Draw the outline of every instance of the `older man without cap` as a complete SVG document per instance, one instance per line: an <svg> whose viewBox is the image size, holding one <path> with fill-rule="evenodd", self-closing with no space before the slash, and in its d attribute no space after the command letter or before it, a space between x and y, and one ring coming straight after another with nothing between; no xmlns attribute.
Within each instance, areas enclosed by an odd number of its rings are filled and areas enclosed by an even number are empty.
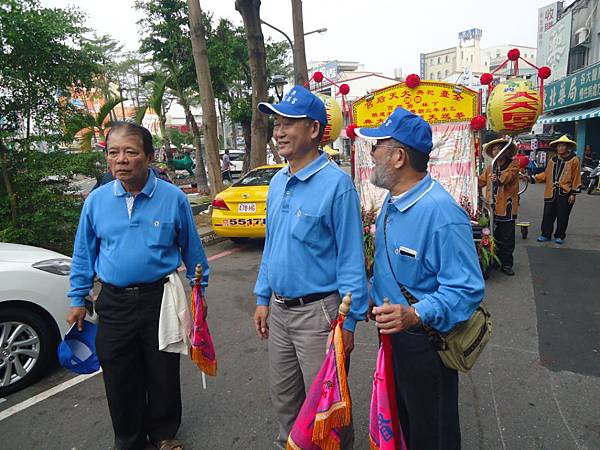
<svg viewBox="0 0 600 450"><path fill-rule="evenodd" d="M275 175L270 184L267 201L267 224L265 245L255 290L257 304L254 318L257 336L269 340L269 357L271 396L278 418L280 432L274 444L283 449L305 396L325 357L326 342L332 323L337 318L340 294L353 293L352 307L344 322L343 338L347 355L353 349L355 323L364 318L367 308L367 285L365 272L360 207L357 193L351 179L318 148L327 123L326 108L319 98L301 86L294 86L279 104L260 103L259 108L262 112L275 115L274 134L280 153L290 164ZM353 432L351 426L342 432L343 448L353 448Z"/></svg>
<svg viewBox="0 0 600 450"><path fill-rule="evenodd" d="M461 444L458 407L458 371L445 367L422 325L427 325L444 334L471 316L483 298L484 284L467 214L445 190L426 171L432 144L431 127L419 117L402 108L397 108L378 129L359 128L356 133L361 137L377 140L371 152L375 166L371 179L372 183L389 191L377 220L374 273L371 293L376 324L381 333L391 335L399 419L409 450L445 450L460 449ZM383 304L386 297L391 303Z"/></svg>

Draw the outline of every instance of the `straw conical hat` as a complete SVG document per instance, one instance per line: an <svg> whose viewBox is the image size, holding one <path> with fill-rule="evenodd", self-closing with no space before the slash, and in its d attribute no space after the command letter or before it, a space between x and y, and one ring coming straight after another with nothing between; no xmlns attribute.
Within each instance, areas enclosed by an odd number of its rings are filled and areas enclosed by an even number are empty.
<svg viewBox="0 0 600 450"><path fill-rule="evenodd" d="M574 146L577 146L576 141L570 140L567 134L565 134L558 139L551 142L550 145L551 147L556 145L562 143Z"/></svg>
<svg viewBox="0 0 600 450"><path fill-rule="evenodd" d="M500 144L504 147L509 141L508 139L500 138L499 139L495 139L485 144L483 148L485 153L490 157L492 157L491 150L495 144ZM516 147L513 141L507 151L507 157L512 158L516 153Z"/></svg>

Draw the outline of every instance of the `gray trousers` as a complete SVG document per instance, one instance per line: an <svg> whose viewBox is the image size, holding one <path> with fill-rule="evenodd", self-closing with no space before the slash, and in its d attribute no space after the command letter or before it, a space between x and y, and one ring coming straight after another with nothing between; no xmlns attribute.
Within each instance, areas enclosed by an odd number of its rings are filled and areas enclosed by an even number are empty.
<svg viewBox="0 0 600 450"><path fill-rule="evenodd" d="M268 348L270 371L270 389L272 402L278 418L279 428L279 435L277 439L284 446L307 393L325 358L327 339L333 321L337 319L340 298L337 293L307 305L289 308L273 300L270 307ZM352 425L344 429L342 436L342 449L349 449L353 448L354 434Z"/></svg>

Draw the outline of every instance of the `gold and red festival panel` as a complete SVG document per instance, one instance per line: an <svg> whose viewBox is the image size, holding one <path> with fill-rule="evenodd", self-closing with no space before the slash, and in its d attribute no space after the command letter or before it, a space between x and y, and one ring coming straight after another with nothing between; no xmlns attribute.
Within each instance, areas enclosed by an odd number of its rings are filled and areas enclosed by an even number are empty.
<svg viewBox="0 0 600 450"><path fill-rule="evenodd" d="M478 103L478 93L467 88L449 83L429 81L422 81L416 88L409 88L404 82L378 90L354 102L353 107L353 115L354 123L359 127L377 127L399 106L404 108L420 116L430 124L440 123L461 122L469 121L477 115Z"/></svg>

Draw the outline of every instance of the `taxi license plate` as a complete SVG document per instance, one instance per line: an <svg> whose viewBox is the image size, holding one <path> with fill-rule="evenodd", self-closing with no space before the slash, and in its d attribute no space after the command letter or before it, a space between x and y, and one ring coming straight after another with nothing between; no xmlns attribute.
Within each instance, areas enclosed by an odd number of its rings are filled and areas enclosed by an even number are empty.
<svg viewBox="0 0 600 450"><path fill-rule="evenodd" d="M255 213L256 211L256 203L242 203L238 205L238 212L241 213Z"/></svg>

